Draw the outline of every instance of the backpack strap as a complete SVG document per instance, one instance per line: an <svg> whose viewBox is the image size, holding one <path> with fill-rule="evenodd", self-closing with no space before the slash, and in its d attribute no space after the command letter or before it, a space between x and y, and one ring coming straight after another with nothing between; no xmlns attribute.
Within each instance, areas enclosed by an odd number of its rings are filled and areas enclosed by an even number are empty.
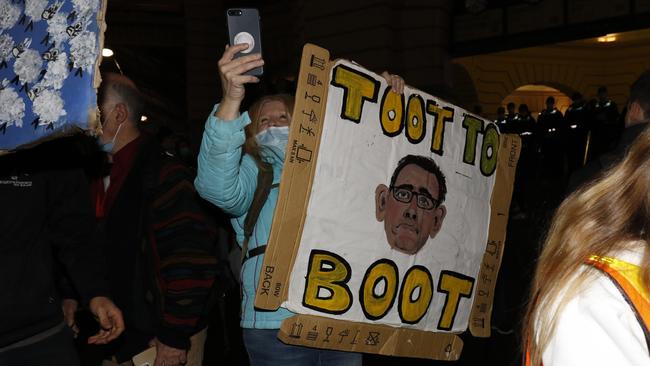
<svg viewBox="0 0 650 366"><path fill-rule="evenodd" d="M257 183L256 188L251 205L248 211L244 224L244 239L242 247L242 263L251 258L257 255L263 254L266 248L266 245L259 246L253 249L249 253L248 248L248 244L254 228L262 208L268 197L271 189L273 188L273 170L271 165L265 162L259 161L257 163L258 168Z"/></svg>

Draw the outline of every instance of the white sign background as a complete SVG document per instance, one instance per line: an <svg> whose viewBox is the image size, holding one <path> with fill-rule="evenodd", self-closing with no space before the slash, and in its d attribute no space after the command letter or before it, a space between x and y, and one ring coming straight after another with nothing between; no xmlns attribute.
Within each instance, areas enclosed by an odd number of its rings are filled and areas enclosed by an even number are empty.
<svg viewBox="0 0 650 366"><path fill-rule="evenodd" d="M441 270L450 270L476 279L486 246L490 213L490 198L496 174L486 177L479 170L482 135L478 135L475 165L463 163L463 154L467 131L462 125L465 110L408 86L405 91L405 102L413 94L418 94L426 100L433 100L440 106L454 108L454 123L446 123L442 156L432 153L430 149L433 132L433 116L427 114L426 135L419 144L411 144L407 139L404 130L398 136L390 137L383 134L379 119L381 98L387 85L382 77L342 59L333 68L341 64L375 78L381 83L376 103L364 101L361 122L357 123L341 118L344 88L329 85L326 114L313 184L300 246L291 275L288 299L283 306L296 313L309 314L353 321L406 327L429 331L441 331L436 329L447 295L436 290ZM446 177L448 192L444 203L447 212L441 231L414 255L400 253L388 245L383 223L375 219L375 189L380 184L389 185L391 176L400 159L409 154L429 156L434 159ZM366 319L359 303L359 288L364 275L371 264L382 258L393 260L398 268L400 287L405 273L414 265L422 265L429 270L433 278L433 297L425 317L414 325L403 324L399 317L397 299L385 317L375 321ZM302 305L310 253L314 248L338 254L350 264L352 272L348 285L353 297L353 305L342 315L332 315L307 308ZM476 280L471 298L461 298L451 332L467 330L470 309L475 295Z"/></svg>

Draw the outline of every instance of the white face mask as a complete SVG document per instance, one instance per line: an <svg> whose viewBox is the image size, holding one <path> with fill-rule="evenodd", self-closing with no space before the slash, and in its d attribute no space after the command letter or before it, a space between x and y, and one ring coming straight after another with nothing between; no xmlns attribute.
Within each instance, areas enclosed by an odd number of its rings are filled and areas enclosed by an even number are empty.
<svg viewBox="0 0 650 366"><path fill-rule="evenodd" d="M289 130L289 126L282 126L280 127L270 127L260 132L256 136L256 140L259 145L264 147L271 148L277 154L282 157L284 157L284 155L288 141Z"/></svg>

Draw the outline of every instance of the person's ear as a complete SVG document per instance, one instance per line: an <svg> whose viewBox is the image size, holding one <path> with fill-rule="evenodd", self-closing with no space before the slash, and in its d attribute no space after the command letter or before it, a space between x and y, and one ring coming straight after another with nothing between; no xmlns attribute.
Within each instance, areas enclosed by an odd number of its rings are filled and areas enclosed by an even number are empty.
<svg viewBox="0 0 650 366"><path fill-rule="evenodd" d="M376 219L380 222L384 220L386 206L387 202L388 188L385 184L381 184L377 186L375 192L376 214Z"/></svg>
<svg viewBox="0 0 650 366"><path fill-rule="evenodd" d="M446 208L443 204L435 209L434 216L433 221L434 219L434 224L431 229L429 236L430 238L434 238L437 234L441 228L445 217L446 215Z"/></svg>
<svg viewBox="0 0 650 366"><path fill-rule="evenodd" d="M115 117L118 123L119 124L120 124L128 120L129 116L128 106L124 103L120 102L115 105Z"/></svg>

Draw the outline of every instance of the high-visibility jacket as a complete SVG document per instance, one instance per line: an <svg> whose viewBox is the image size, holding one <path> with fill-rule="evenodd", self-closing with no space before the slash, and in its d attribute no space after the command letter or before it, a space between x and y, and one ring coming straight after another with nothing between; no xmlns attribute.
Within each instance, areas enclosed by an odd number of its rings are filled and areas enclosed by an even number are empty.
<svg viewBox="0 0 650 366"><path fill-rule="evenodd" d="M641 280L641 270L639 266L611 257L593 255L584 262L594 267L601 271L604 275L612 281L634 313L644 333L647 347L650 351L650 293ZM531 364L528 352L526 352L525 359L525 365L530 366Z"/></svg>
<svg viewBox="0 0 650 366"><path fill-rule="evenodd" d="M641 281L641 270L639 266L616 259L616 258L593 255L585 262L600 270L610 278L617 286L623 296L630 305L635 314L644 333L649 351L650 349L650 294L648 290Z"/></svg>

